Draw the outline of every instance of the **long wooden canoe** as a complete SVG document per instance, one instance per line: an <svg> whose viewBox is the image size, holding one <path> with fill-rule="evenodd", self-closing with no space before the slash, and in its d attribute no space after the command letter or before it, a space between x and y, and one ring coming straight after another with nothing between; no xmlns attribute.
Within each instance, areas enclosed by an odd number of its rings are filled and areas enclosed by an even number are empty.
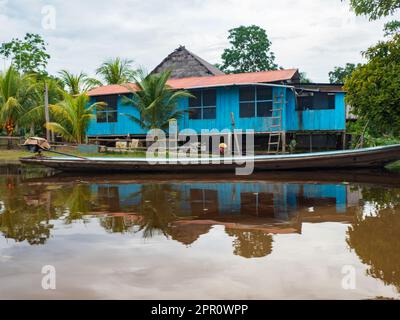
<svg viewBox="0 0 400 320"><path fill-rule="evenodd" d="M89 158L57 157L50 157L38 156L26 158L21 158L20 161L25 164L40 165L64 171L87 172L191 172L195 171L210 172L232 171L254 161L254 171L282 170L339 169L366 168L374 168L383 167L388 164L395 161L400 160L400 145L387 146L352 150L315 153L310 153L286 155L274 155L247 157L199 158L179 158L173 159L126 158L93 157Z"/></svg>

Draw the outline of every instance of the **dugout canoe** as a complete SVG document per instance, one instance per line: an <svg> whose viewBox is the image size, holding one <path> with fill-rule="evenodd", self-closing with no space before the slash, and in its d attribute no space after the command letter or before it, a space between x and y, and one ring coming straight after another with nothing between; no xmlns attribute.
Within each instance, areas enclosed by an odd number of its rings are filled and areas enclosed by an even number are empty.
<svg viewBox="0 0 400 320"><path fill-rule="evenodd" d="M158 159L140 158L95 157L85 158L61 157L53 157L39 156L20 158L20 161L25 164L44 166L55 169L68 172L103 172L107 173L116 172L205 172L222 172L231 171L249 164L254 163L254 171L287 170L343 169L364 168L379 168L395 161L400 160L400 145L393 145L379 147L360 149L340 151L283 155L270 155L249 157L193 158Z"/></svg>

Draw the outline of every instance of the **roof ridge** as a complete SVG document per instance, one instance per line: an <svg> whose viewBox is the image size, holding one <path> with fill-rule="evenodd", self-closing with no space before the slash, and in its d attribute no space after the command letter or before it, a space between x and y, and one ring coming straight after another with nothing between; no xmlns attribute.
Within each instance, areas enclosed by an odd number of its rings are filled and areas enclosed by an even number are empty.
<svg viewBox="0 0 400 320"><path fill-rule="evenodd" d="M254 74L267 73L272 72L276 72L281 71L279 72L288 71L292 71L296 72L300 70L296 68L292 68L290 69L271 70L259 71L252 72L234 73L224 73L220 75L212 76L199 76L187 77L183 78L171 79L172 80L180 80L191 79L202 78L200 79L208 78L212 78L230 76L245 75Z"/></svg>
<svg viewBox="0 0 400 320"><path fill-rule="evenodd" d="M159 63L150 73L151 74L155 72L159 67L163 65L165 61L166 61L179 50L184 50L189 54L198 62L204 67L211 73L211 76L215 75L215 73L217 73L216 75L223 75L224 73L210 63L203 59L186 48L185 46L181 45L172 52Z"/></svg>

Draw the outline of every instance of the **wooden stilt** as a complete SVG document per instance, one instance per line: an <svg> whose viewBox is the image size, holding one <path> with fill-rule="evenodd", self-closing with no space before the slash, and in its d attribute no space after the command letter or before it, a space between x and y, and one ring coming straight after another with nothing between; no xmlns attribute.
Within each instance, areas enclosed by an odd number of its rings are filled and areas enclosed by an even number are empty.
<svg viewBox="0 0 400 320"><path fill-rule="evenodd" d="M282 153L286 153L286 133L284 130L282 133Z"/></svg>
<svg viewBox="0 0 400 320"><path fill-rule="evenodd" d="M346 145L347 143L346 138L347 140L346 133L347 132L343 132L342 136L343 134L343 150L346 150Z"/></svg>

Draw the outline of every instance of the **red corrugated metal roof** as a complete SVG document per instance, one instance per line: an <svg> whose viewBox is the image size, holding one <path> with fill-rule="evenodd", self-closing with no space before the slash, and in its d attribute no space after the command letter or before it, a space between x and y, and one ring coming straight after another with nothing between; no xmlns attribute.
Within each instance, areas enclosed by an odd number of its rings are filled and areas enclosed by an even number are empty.
<svg viewBox="0 0 400 320"><path fill-rule="evenodd" d="M232 74L204 77L196 77L176 79L170 79L167 84L174 89L190 89L204 87L237 85L251 83L269 83L290 80L295 76L298 71L297 69L289 69L287 70L282 70L259 72L250 73ZM96 88L88 92L89 96L107 95L114 94L120 94L129 93L128 87L135 89L135 84L129 84L125 85L109 85Z"/></svg>

